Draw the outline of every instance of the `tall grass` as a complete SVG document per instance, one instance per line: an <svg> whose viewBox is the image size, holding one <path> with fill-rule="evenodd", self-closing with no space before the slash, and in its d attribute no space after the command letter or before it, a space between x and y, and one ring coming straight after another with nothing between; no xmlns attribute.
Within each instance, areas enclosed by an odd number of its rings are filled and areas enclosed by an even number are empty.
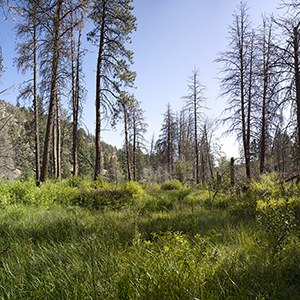
<svg viewBox="0 0 300 300"><path fill-rule="evenodd" d="M297 221L289 215L295 225L289 227L279 248L274 251L274 236L269 235L271 228L263 222L274 216L284 223L286 218L266 209L262 202L255 208L256 199L253 194L259 194L258 187L254 189L251 197L246 195L243 200L235 200L225 194L219 198L211 199L207 191L168 182L161 189L157 186L144 189L135 183L114 187L104 182L94 183L68 180L60 182L50 182L39 189L34 187L34 182L10 182L1 184L0 215L0 299L300 299L300 254L299 227ZM117 199L104 201L105 189ZM240 212L243 205L252 212L245 214ZM274 235L287 227L277 225ZM294 201L290 208L296 208ZM287 210L291 215L294 210Z"/></svg>

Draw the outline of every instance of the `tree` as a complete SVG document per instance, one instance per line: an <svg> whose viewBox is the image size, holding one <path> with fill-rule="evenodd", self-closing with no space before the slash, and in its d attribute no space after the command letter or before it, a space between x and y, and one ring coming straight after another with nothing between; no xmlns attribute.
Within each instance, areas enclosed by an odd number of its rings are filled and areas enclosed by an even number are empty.
<svg viewBox="0 0 300 300"><path fill-rule="evenodd" d="M72 29L70 22L70 15L74 14L84 6L85 1L59 0L54 1L45 1L42 8L44 13L43 17L43 46L40 51L40 58L42 82L41 83L43 92L48 101L48 114L44 145L44 149L41 173L41 181L45 181L48 176L48 171L50 163L51 148L53 152L53 168L55 177L60 177L62 172L62 167L61 154L62 150L61 145L61 123L62 99L67 86L67 81L71 78L70 61L70 37Z"/></svg>
<svg viewBox="0 0 300 300"><path fill-rule="evenodd" d="M70 34L71 64L71 85L72 107L73 124L72 135L72 147L73 169L73 176L77 176L79 171L78 158L78 128L80 108L80 103L82 99L84 91L81 84L82 72L82 58L84 54L81 43L82 36L82 32L84 24L88 1L80 1L82 7L82 11L80 12L78 17L74 19L73 9L71 1L71 9L70 20L71 30ZM75 44L74 32L76 28L78 31L77 48Z"/></svg>
<svg viewBox="0 0 300 300"><path fill-rule="evenodd" d="M163 124L162 123L161 133L158 140L156 144L157 154L160 162L167 165L167 175L169 179L171 178L174 170L174 164L176 152L177 136L177 125L175 116L171 108L170 104L167 104L167 109L164 115Z"/></svg>
<svg viewBox="0 0 300 300"><path fill-rule="evenodd" d="M96 155L94 178L97 179L101 174L101 126L102 114L107 115L114 110L114 102L118 100L120 95L127 86L132 86L136 75L129 68L132 63L133 53L126 48L126 44L130 42L130 35L136 27L136 19L132 14L133 7L131 6L132 0L99 0L94 2L90 16L94 23L95 27L88 35L89 40L94 44L98 46L98 51L96 75L96 95L95 99L96 107L96 128L95 132L96 138Z"/></svg>
<svg viewBox="0 0 300 300"><path fill-rule="evenodd" d="M41 172L41 182L47 181L49 164L50 154L50 150L53 131L54 124L56 113L58 98L58 69L60 57L60 49L61 35L60 31L61 25L62 10L63 0L57 0L54 6L55 8L55 12L53 15L53 29L51 37L52 47L52 55L51 62L52 60L51 73L50 94L47 126L45 136L44 147L43 160Z"/></svg>
<svg viewBox="0 0 300 300"><path fill-rule="evenodd" d="M228 96L228 106L224 111L232 114L225 118L224 122L230 122L228 132L236 132L238 139L242 140L246 174L247 178L251 179L250 158L251 125L254 78L253 74L254 54L254 35L250 27L250 23L246 4L242 1L237 11L233 14L234 21L230 28L230 36L229 49L219 55L217 62L222 64L222 72L224 76L221 80L221 96Z"/></svg>
<svg viewBox="0 0 300 300"><path fill-rule="evenodd" d="M212 129L212 125L206 120L203 126L202 134L200 142L200 157L201 175L201 179L202 183L203 183L207 182L210 178L214 179L213 166L213 158L211 146L211 141L210 132L208 132Z"/></svg>
<svg viewBox="0 0 300 300"><path fill-rule="evenodd" d="M41 10L40 12L41 2L42 1L29 0L23 1L22 6L18 10L22 12L21 15L23 22L17 25L17 36L23 41L18 43L17 48L18 55L17 64L18 68L24 73L29 69L31 69L33 74L33 78L23 86L20 96L24 98L31 96L33 97L34 123L35 158L35 174L37 185L39 185L40 179L40 163L39 120L38 90L38 78L37 80L38 72L38 37L41 29L40 18Z"/></svg>
<svg viewBox="0 0 300 300"><path fill-rule="evenodd" d="M294 171L292 167L293 165L293 157L292 159L293 151L293 143L288 134L286 130L284 130L278 126L276 130L274 140L273 139L272 151L274 162L274 170L279 173L282 178L283 178L288 174Z"/></svg>
<svg viewBox="0 0 300 300"><path fill-rule="evenodd" d="M123 94L120 99L119 102L123 116L123 120L124 128L123 130L124 134L124 143L125 151L126 171L126 177L127 181L131 181L132 179L132 162L130 152L131 144L130 146L129 135L129 131L130 113L130 109L133 104L132 103L132 97L126 94Z"/></svg>
<svg viewBox="0 0 300 300"><path fill-rule="evenodd" d="M257 77L259 92L258 91L257 108L257 117L256 121L258 128L259 152L260 174L264 173L266 169L266 158L268 149L268 145L270 145L270 132L273 126L282 120L278 109L279 105L278 100L280 87L279 83L281 82L279 69L278 68L278 57L276 52L274 31L273 28L273 22L265 16L262 17L262 25L259 29L259 32L257 38Z"/></svg>
<svg viewBox="0 0 300 300"><path fill-rule="evenodd" d="M281 43L277 45L278 52L281 59L281 63L282 67L281 72L283 73L286 89L286 95L285 99L288 100L294 109L295 125L296 131L297 157L296 161L299 169L300 163L300 64L299 60L300 46L300 32L299 7L299 1L283 1L283 7L287 8L287 12L283 18L279 18L276 23L281 29L284 37L281 41Z"/></svg>
<svg viewBox="0 0 300 300"><path fill-rule="evenodd" d="M200 181L200 167L199 154L200 156L199 149L199 141L200 123L202 118L205 101L203 93L204 89L203 85L200 84L199 77L199 70L195 69L190 77L188 86L189 94L185 97L186 101L186 109L189 113L189 115L193 125L193 140L194 150L195 172L195 176L197 185Z"/></svg>
<svg viewBox="0 0 300 300"><path fill-rule="evenodd" d="M147 131L147 126L148 126L145 122L144 115L143 117L144 112L141 107L141 103L133 97L133 101L131 109L131 116L129 125L130 133L130 142L132 145L132 172L133 180L136 180L141 177L138 173L138 157L142 149L146 150L146 141L144 135Z"/></svg>

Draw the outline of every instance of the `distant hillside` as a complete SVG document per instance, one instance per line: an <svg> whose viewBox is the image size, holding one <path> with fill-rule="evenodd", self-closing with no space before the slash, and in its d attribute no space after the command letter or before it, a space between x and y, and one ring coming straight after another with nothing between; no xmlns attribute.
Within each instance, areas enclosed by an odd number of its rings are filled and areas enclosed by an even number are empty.
<svg viewBox="0 0 300 300"><path fill-rule="evenodd" d="M14 179L20 177L27 177L34 176L34 152L33 113L30 108L19 107L0 100L0 179ZM85 176L92 176L94 165L94 136L86 133L83 129L78 130L79 144L79 174ZM124 176L122 158L123 160L122 150L119 150L115 147L105 143L102 143L103 156L102 161L104 169L104 176L111 180L120 179ZM61 121L62 171L62 176L66 177L71 175L72 167L72 125L67 113L64 113ZM40 141L41 151L43 151L43 147L46 119L46 115L40 115ZM52 171L50 165L50 176Z"/></svg>
<svg viewBox="0 0 300 300"><path fill-rule="evenodd" d="M18 153L17 148L18 142L21 138L21 135L23 131L23 123L25 122L26 118L25 114L23 113L21 109L6 102L0 99L0 178L15 178L21 175L21 171L17 165L18 157L17 159Z"/></svg>

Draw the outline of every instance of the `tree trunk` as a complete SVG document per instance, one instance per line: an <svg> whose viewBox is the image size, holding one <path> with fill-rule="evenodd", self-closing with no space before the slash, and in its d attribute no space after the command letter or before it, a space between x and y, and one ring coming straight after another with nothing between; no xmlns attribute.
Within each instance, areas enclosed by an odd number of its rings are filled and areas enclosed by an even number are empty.
<svg viewBox="0 0 300 300"><path fill-rule="evenodd" d="M37 34L36 32L37 28L36 21L34 18L34 22L33 43L33 60L34 58L33 67L33 77L34 85L33 83L34 93L33 105L34 107L34 120L35 152L35 163L36 171L35 169L36 179L36 183L39 187L40 179L41 168L40 163L40 151L39 130L39 109L38 105L37 84Z"/></svg>
<svg viewBox="0 0 300 300"><path fill-rule="evenodd" d="M53 159L53 174L54 178L56 178L58 177L57 162L57 133L56 118L55 121L55 125L53 127L53 143L52 147Z"/></svg>
<svg viewBox="0 0 300 300"><path fill-rule="evenodd" d="M44 147L43 160L41 172L41 181L44 182L48 179L48 173L50 154L51 143L54 123L55 117L55 107L56 109L58 82L57 83L58 75L59 55L60 49L60 18L63 0L58 0L56 5L57 9L56 14L54 20L53 49L53 53L51 73L51 89L50 96L48 117L45 138Z"/></svg>
<svg viewBox="0 0 300 300"><path fill-rule="evenodd" d="M268 79L268 69L266 65L264 68L264 77L263 92L262 107L262 111L261 130L260 149L260 174L263 174L265 170L265 165L266 145L266 113L267 103L266 105L267 99Z"/></svg>
<svg viewBox="0 0 300 300"><path fill-rule="evenodd" d="M127 176L127 180L130 181L131 181L131 169L130 152L130 148L128 134L128 113L126 109L126 104L123 104L124 121L124 125L125 143L126 161Z"/></svg>
<svg viewBox="0 0 300 300"><path fill-rule="evenodd" d="M267 94L269 86L269 80L270 58L270 47L272 31L270 26L269 28L268 35L268 39L266 42L265 38L265 34L264 32L263 49L263 84L262 107L262 114L261 127L260 150L260 174L263 174L265 171L266 149L267 122L266 118L267 114ZM266 28L265 21L264 22L264 29Z"/></svg>
<svg viewBox="0 0 300 300"><path fill-rule="evenodd" d="M102 153L101 152L101 83L102 63L102 59L104 48L105 21L105 8L104 6L102 20L101 24L100 35L98 54L97 63L96 86L96 127L95 133L96 137L95 138L96 156L94 177L95 181L101 174L102 169L101 160Z"/></svg>
<svg viewBox="0 0 300 300"><path fill-rule="evenodd" d="M79 101L79 93L80 87L79 83L80 79L79 80L80 72L80 67L81 37L82 31L81 26L79 29L77 45L77 49L76 70L76 78L75 75L74 56L75 48L73 36L73 31L72 34L72 38L71 42L72 46L71 45L72 51L72 86L73 120L73 126L72 130L73 140L73 147L72 151L73 157L73 176L78 176L79 169L78 162L78 137L77 132L78 134Z"/></svg>
<svg viewBox="0 0 300 300"><path fill-rule="evenodd" d="M136 181L136 166L137 144L136 146L137 130L136 117L136 113L137 112L133 111L133 121L132 119L133 125L133 143L132 148L133 146L132 153L132 166L133 176L133 180Z"/></svg>
<svg viewBox="0 0 300 300"><path fill-rule="evenodd" d="M298 30L299 30L298 26L293 29L294 40L293 38L294 58L294 70L295 76L296 96L296 105L297 113L296 111L297 121L297 145L298 147L297 152L298 156L297 158L298 166L297 166L299 169L300 161L300 80L299 59L299 36Z"/></svg>
<svg viewBox="0 0 300 300"><path fill-rule="evenodd" d="M56 135L57 140L56 143L56 148L57 164L56 168L57 170L57 174L56 178L60 178L61 176L62 171L61 170L61 124L60 113L60 109L59 105L58 96L57 97L56 104L57 102L56 113Z"/></svg>
<svg viewBox="0 0 300 300"><path fill-rule="evenodd" d="M198 129L197 125L198 121L197 114L197 93L196 88L197 82L196 73L194 73L194 100L194 107L193 111L194 115L194 129L195 153L195 159L196 167L195 165L196 171L196 182L198 185L200 181L199 166L199 154L198 135Z"/></svg>
<svg viewBox="0 0 300 300"><path fill-rule="evenodd" d="M251 161L250 158L250 153L251 133L251 120L252 100L252 95L253 75L253 58L254 52L253 54L254 49L254 45L253 44L254 41L253 32L251 38L251 43L250 47L251 47L249 71L249 82L248 91L247 120L247 125L246 144L247 142L246 149L245 157L246 171L246 175L248 180L252 179L251 178L251 169L250 165Z"/></svg>
<svg viewBox="0 0 300 300"><path fill-rule="evenodd" d="M235 167L234 165L235 159L232 157L230 161L230 179L231 187L234 187L235 183Z"/></svg>

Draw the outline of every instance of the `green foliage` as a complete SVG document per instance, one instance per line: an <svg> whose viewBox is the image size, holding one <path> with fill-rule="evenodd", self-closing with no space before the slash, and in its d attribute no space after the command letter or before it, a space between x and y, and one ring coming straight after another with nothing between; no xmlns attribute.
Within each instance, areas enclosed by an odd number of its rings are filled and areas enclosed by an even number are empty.
<svg viewBox="0 0 300 300"><path fill-rule="evenodd" d="M172 190L179 190L183 187L182 183L178 180L176 179L172 179L174 180L168 180L161 184L161 190L165 191Z"/></svg>
<svg viewBox="0 0 300 300"><path fill-rule="evenodd" d="M175 163L175 178L180 181L180 182L185 183L191 179L192 169L192 163L187 161L181 160L176 160Z"/></svg>
<svg viewBox="0 0 300 300"><path fill-rule="evenodd" d="M273 198L279 198L283 196L282 194L283 192L282 187L279 183L279 179L277 174L273 173L269 174L265 174L261 175L261 177L259 181L252 182L251 185L251 189L258 199Z"/></svg>
<svg viewBox="0 0 300 300"><path fill-rule="evenodd" d="M230 207L229 211L232 216L236 219L239 220L247 220L255 218L256 214L256 201L252 199L249 200L248 199L241 201L237 202L231 206Z"/></svg>
<svg viewBox="0 0 300 300"><path fill-rule="evenodd" d="M299 262L300 258L299 221L295 218L299 212L299 198L295 196L289 199L257 198L258 187L236 195L220 191L213 197L212 191L198 187L189 188L183 185L164 190L158 185L141 185L135 182L128 182L117 186L100 179L93 183L80 178L70 178L62 181L49 181L37 188L33 179L28 181L0 182L0 298L7 299L297 299L300 292L299 276L300 272Z"/></svg>
<svg viewBox="0 0 300 300"><path fill-rule="evenodd" d="M260 200L257 204L257 221L259 226L268 236L268 240L272 248L274 253L275 253L281 250L289 237L296 227L296 222L295 213L291 206L287 201L283 199L277 200L272 199L267 201Z"/></svg>
<svg viewBox="0 0 300 300"><path fill-rule="evenodd" d="M145 193L142 187L136 182L125 182L119 186L115 186L102 179L99 179L90 187L85 188L80 191L77 198L72 201L72 205L78 205L82 207L97 209L106 209L108 208L119 209L125 206L131 205L135 202L140 200Z"/></svg>

